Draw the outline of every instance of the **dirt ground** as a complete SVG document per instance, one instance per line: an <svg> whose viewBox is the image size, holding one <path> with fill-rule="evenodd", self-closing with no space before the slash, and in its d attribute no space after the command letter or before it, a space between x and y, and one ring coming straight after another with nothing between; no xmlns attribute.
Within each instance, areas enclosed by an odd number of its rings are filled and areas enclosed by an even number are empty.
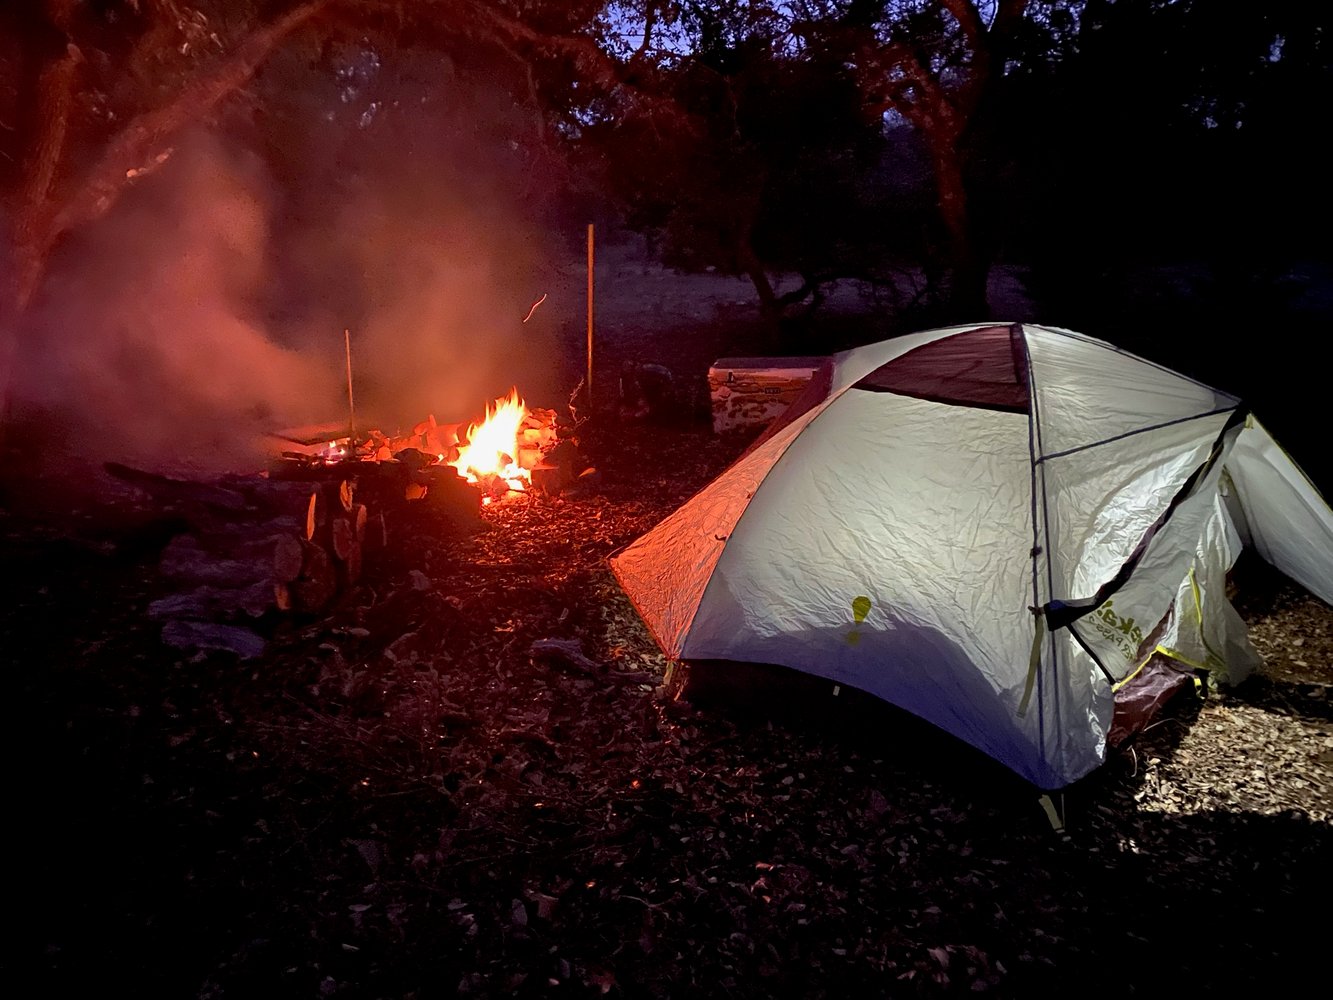
<svg viewBox="0 0 1333 1000"><path fill-rule="evenodd" d="M650 527L723 468L743 445L684 420L674 427L616 423L585 441L598 481L564 497L527 496L486 508L478 531L424 530L395 539L333 610L310 618L268 613L247 623L266 643L255 658L165 647L147 606L170 589L156 569L165 542L199 516L85 471L18 485L0 522L13 596L0 610L3 641L18 688L8 729L11 791L7 828L14 883L5 968L54 996L115 989L140 997L443 997L447 996L826 997L974 994L1215 995L1307 985L1322 971L1333 807L1333 610L1290 584L1256 571L1239 598L1266 668L1237 690L1186 698L1092 776L1059 796L1069 828L1057 836L1027 786L968 749L876 702L697 706L662 694L666 664L607 570L606 556ZM749 294L689 292L699 316L655 314L641 283L632 303L606 301L607 371L646 348L686 373L732 347L725 314ZM550 639L583 656L548 655Z"/></svg>

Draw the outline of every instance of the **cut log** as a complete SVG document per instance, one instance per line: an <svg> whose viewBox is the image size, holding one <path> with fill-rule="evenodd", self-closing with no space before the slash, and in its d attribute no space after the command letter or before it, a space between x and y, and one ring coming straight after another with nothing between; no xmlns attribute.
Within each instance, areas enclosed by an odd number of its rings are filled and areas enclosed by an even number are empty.
<svg viewBox="0 0 1333 1000"><path fill-rule="evenodd" d="M349 518L338 516L331 519L330 526L330 536L333 555L340 561L346 563L350 557L353 547L357 545L354 528Z"/></svg>
<svg viewBox="0 0 1333 1000"><path fill-rule="evenodd" d="M305 557L302 540L292 535L280 535L276 541L274 552L274 577L280 583L290 583L301 575Z"/></svg>
<svg viewBox="0 0 1333 1000"><path fill-rule="evenodd" d="M433 466L416 472L416 478L426 487L425 504L432 512L443 515L452 521L469 522L479 515L481 504L481 491L458 475L452 467L442 466Z"/></svg>
<svg viewBox="0 0 1333 1000"><path fill-rule="evenodd" d="M572 476L567 466L561 465L551 465L542 463L532 467L530 471L532 487L539 491L551 494L556 494L560 492L571 482Z"/></svg>
<svg viewBox="0 0 1333 1000"><path fill-rule="evenodd" d="M354 584L360 579L363 565L363 546L359 543L354 543L345 564L345 578L348 585Z"/></svg>
<svg viewBox="0 0 1333 1000"><path fill-rule="evenodd" d="M320 611L331 602L337 591L338 577L328 553L318 546L310 545L305 548L305 559L301 577L290 584L294 607L298 610L310 612Z"/></svg>

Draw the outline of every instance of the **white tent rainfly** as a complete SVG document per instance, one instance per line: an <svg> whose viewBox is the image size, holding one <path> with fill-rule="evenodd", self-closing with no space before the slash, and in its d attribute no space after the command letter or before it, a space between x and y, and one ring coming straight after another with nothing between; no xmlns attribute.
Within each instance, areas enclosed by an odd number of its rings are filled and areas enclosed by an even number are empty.
<svg viewBox="0 0 1333 1000"><path fill-rule="evenodd" d="M876 695L971 743L1044 790L1065 787L1102 763L1119 699L1158 670L1208 671L1219 683L1237 683L1259 662L1226 595L1227 573L1245 544L1321 599L1333 603L1333 513L1302 473L1236 398L1097 340L1058 328L1021 324L956 327L909 335L831 357L788 411L728 470L647 534L612 557L614 573L669 658L719 660L783 665Z"/></svg>

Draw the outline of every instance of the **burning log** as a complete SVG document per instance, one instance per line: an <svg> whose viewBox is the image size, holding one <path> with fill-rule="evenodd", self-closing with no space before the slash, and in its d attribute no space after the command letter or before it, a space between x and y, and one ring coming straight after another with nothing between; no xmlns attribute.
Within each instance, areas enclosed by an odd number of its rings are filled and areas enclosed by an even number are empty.
<svg viewBox="0 0 1333 1000"><path fill-rule="evenodd" d="M411 558L423 532L470 532L484 526L481 505L529 488L530 469L539 469L537 480L555 491L577 477L577 448L559 438L554 410L528 410L515 391L488 408L485 420L461 433L457 424L439 424L432 415L407 437L390 437L372 430L362 438L346 436L347 427L314 427L281 435L287 447L264 478L230 480L223 485L192 483L111 465L107 469L172 508L191 513L160 558L163 577L187 588L154 603L150 613L173 625L169 636L175 644L203 649L230 647L248 656L255 647L246 637L213 628L261 618L269 611L321 614L360 581L368 554L386 551L392 536L399 554ZM206 545L192 535L203 524L211 534Z"/></svg>
<svg viewBox="0 0 1333 1000"><path fill-rule="evenodd" d="M451 463L459 458L460 443L459 436L460 424L440 425L432 413L425 422L424 420L413 428L413 437L418 439L416 446L426 454L435 456L438 461L445 463Z"/></svg>
<svg viewBox="0 0 1333 1000"><path fill-rule="evenodd" d="M304 445L305 451L287 451L270 469L270 477L316 483L305 501L304 532L277 540L271 552L273 591L280 610L319 612L361 577L369 536L371 548L387 546L390 532L409 541L423 530L474 530L484 525L480 506L527 488L531 469L543 467L543 458L560 446L554 410L528 410L515 389L486 409L485 419L462 430L459 424L439 424L433 415L415 426L408 437L390 437L374 429L361 439L320 438L331 428L311 427L276 435L288 443ZM556 490L574 478L568 463L563 463L544 475Z"/></svg>
<svg viewBox="0 0 1333 1000"><path fill-rule="evenodd" d="M421 470L413 476L413 481L425 488L425 493L422 498L423 507L435 517L443 518L446 523L467 528L481 526L479 514L482 503L482 492L474 485L468 483L450 466L432 466Z"/></svg>

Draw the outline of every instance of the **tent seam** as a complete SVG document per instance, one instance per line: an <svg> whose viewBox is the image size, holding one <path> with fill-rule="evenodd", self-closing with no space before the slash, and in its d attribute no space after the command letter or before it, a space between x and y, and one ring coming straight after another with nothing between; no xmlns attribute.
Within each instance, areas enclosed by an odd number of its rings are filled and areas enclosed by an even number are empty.
<svg viewBox="0 0 1333 1000"><path fill-rule="evenodd" d="M1100 586L1091 598L1080 598L1069 601L1059 601L1053 597L1046 607L1047 613L1056 612L1058 622L1052 629L1065 627L1099 608L1128 582L1157 534L1164 528L1183 501L1193 494L1215 464L1223 461L1223 446L1227 436L1247 414L1247 408L1240 406L1233 410L1232 414L1215 439L1208 457L1188 477L1156 521L1147 528L1133 550L1110 580Z"/></svg>
<svg viewBox="0 0 1333 1000"><path fill-rule="evenodd" d="M793 445L830 407L835 400L853 387L849 385L830 394L813 414L773 459L747 498L730 531L721 542L722 550L719 554L698 601L680 632L681 637L679 647L683 658L698 613L708 598L709 593L718 577L718 569L728 543L765 483ZM837 363L835 355L835 372Z"/></svg>
<svg viewBox="0 0 1333 1000"><path fill-rule="evenodd" d="M717 571L729 540L744 518L749 508L777 466L797 441L844 394L856 387L856 383L852 382L840 388L831 387L829 395L809 419L774 458L755 486L738 516L731 531L722 543L723 548L695 607L681 630L680 650L683 657L699 610L705 603L718 575ZM833 355L830 359L835 377L843 362L858 349L853 348ZM941 342L978 328L985 324L974 324L937 339L929 343ZM927 334L937 331L932 330L921 332ZM943 327L937 330L951 329Z"/></svg>
<svg viewBox="0 0 1333 1000"><path fill-rule="evenodd" d="M1042 456L1039 461L1043 462L1080 453L1103 445L1120 441L1136 435L1162 429L1191 421L1234 411L1237 405L1230 405L1203 413L1176 419L1126 432L1109 438Z"/></svg>
<svg viewBox="0 0 1333 1000"><path fill-rule="evenodd" d="M1035 383L1035 374L1025 329L1022 324L1012 324L1011 333L1019 337L1022 344L1027 368L1029 401L1028 414L1031 508L1033 543L1031 553L1032 565L1033 615L1044 614L1044 606L1040 599L1038 557L1043 550L1042 535L1046 522L1044 472L1040 463L1039 411ZM1037 671L1037 722L1039 751L1044 757L1045 723L1043 688L1040 669ZM1042 524L1038 522L1038 472L1042 470ZM1050 564L1049 552L1047 557L1048 577Z"/></svg>

